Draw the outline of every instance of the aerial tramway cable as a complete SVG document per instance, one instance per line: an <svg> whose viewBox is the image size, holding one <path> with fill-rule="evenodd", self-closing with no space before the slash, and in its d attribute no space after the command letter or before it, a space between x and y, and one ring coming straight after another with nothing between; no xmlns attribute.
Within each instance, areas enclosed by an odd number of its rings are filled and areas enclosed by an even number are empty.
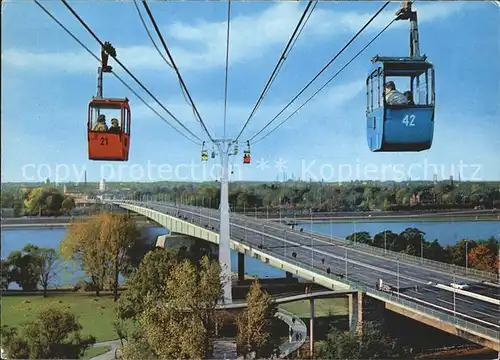
<svg viewBox="0 0 500 360"><path fill-rule="evenodd" d="M388 0L366 23L344 46L328 63L324 65L324 66L314 77L294 98L273 118L260 130L248 140L251 141L254 139L273 123L301 94L315 81L347 48L373 21L390 3Z"/></svg>
<svg viewBox="0 0 500 360"><path fill-rule="evenodd" d="M276 78L288 55L291 51L315 8L317 4L317 1L309 1L309 2L299 20L278 61L274 69L268 79L259 97L250 114L236 138L236 142L238 140L258 109L265 96L269 90L272 84ZM311 6L314 2L314 5L311 10Z"/></svg>
<svg viewBox="0 0 500 360"><path fill-rule="evenodd" d="M182 88L189 100L189 102L192 107L196 117L199 122L211 141L213 142L214 140L207 128L192 98L179 70L165 41L158 26L152 13L146 1L147 0L142 0L142 3L150 19L170 62L177 76Z"/></svg>
<svg viewBox="0 0 500 360"><path fill-rule="evenodd" d="M111 72L125 87L145 105L161 119L175 131L190 141L197 145L201 144L191 138L178 129L172 124L166 118L160 114L150 105L135 91L118 75L112 71ZM32 0L55 22L69 35L81 46L93 57L100 63L101 59L94 53L67 28L54 16L37 0Z"/></svg>
<svg viewBox="0 0 500 360"><path fill-rule="evenodd" d="M139 79L133 74L128 69L115 55L113 58L116 62L127 74L133 78L140 87L150 95L161 108L165 111L185 130L199 141L203 141L200 137L195 134L188 128L171 112L152 94L150 90L145 87ZM82 25L97 42L104 48L104 44L99 38L85 22L65 0L61 0L66 7Z"/></svg>
<svg viewBox="0 0 500 360"><path fill-rule="evenodd" d="M276 126L271 130L257 140L252 143L255 144L261 141L270 135L282 125L295 115L320 92L325 88L346 68L357 58L384 32L397 20L394 19L386 25L376 36L342 67L332 76L330 77L328 81L324 84L314 93L301 105L291 114L288 116Z"/></svg>

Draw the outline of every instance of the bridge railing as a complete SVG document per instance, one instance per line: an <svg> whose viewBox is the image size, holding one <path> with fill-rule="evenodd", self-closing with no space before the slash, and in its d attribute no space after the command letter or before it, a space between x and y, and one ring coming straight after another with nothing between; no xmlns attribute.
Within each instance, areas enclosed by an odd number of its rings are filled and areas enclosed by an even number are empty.
<svg viewBox="0 0 500 360"><path fill-rule="evenodd" d="M314 235L326 241L335 242L345 245L351 245L354 247L360 248L378 255L381 255L395 260L398 258L403 262L427 266L435 269L439 269L459 275L468 276L473 276L482 279L495 280L499 279L499 275L494 273L475 269L473 269L428 259L424 257L419 257L389 250L358 242L352 242L337 236L330 237L320 233L313 232ZM242 214L229 214L241 218L253 219L253 221L257 220L250 216L246 216ZM217 211L214 208L209 210ZM298 233L300 231L296 230L294 231ZM190 207L194 208L196 207L192 206Z"/></svg>
<svg viewBox="0 0 500 360"><path fill-rule="evenodd" d="M448 323L453 324L484 335L494 339L498 339L499 332L494 330L448 314L442 311L432 309L428 306L424 306L414 302L399 298L391 293L382 292L359 284L348 279L348 275L341 277L335 274L327 274L325 270L311 265L303 261L299 261L289 255L285 256L270 249L261 249L255 248L254 244L238 239L237 241L253 249L263 253L268 252L270 256L281 260L324 277L327 277L334 281L348 284L354 290L361 291L370 294L370 293L387 300L412 309L439 319Z"/></svg>
<svg viewBox="0 0 500 360"><path fill-rule="evenodd" d="M424 265L430 267L445 270L445 271L466 276L473 276L484 279L496 280L498 276L497 274L490 272L478 270L441 262L425 258L398 252L377 247L362 243L349 241L339 237L330 238L321 234L313 233L325 239L332 239L345 244L349 244L353 247L361 248L378 255L382 255L389 258L395 259L399 258L400 260L408 263Z"/></svg>
<svg viewBox="0 0 500 360"><path fill-rule="evenodd" d="M263 252L268 251L270 256L297 266L303 269L308 270L321 276L328 277L334 281L348 284L354 290L375 295L386 300L412 309L412 310L432 316L442 321L462 327L468 330L476 332L497 340L499 336L499 332L494 330L457 317L438 310L433 309L428 306L421 305L415 302L400 298L392 293L388 293L376 290L376 289L361 285L348 279L348 274L342 278L335 274L327 274L325 270L310 265L303 261L299 261L292 257L283 255L268 249L263 250L259 249L254 249ZM236 241L243 243L251 248L255 248L252 244L239 240Z"/></svg>

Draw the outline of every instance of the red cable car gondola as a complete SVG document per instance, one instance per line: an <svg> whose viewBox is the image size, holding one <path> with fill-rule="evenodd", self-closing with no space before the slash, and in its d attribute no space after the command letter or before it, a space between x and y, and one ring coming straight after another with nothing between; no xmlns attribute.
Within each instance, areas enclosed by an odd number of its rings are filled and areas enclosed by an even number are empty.
<svg viewBox="0 0 500 360"><path fill-rule="evenodd" d="M130 144L131 113L129 103L127 98L103 98L103 73L107 73L112 72L112 67L108 65L108 61L109 55L116 57L116 49L107 41L101 49L101 65L98 69L98 73L97 96L92 98L88 106L87 130L88 136L88 155L90 160L111 161L128 161ZM106 123L106 113L116 112L119 111L119 116L111 119L111 126L109 129Z"/></svg>
<svg viewBox="0 0 500 360"><path fill-rule="evenodd" d="M90 101L88 108L88 151L90 160L113 161L128 161L130 144L130 137L131 115L128 99L94 98ZM95 126L102 114L106 110L120 110L119 128L116 131L111 127L104 131L97 130Z"/></svg>

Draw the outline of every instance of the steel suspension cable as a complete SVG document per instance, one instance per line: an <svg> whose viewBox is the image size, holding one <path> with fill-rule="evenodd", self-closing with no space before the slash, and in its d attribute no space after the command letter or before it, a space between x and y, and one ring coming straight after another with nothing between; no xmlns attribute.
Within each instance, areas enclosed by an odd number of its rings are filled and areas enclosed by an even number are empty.
<svg viewBox="0 0 500 360"><path fill-rule="evenodd" d="M211 141L215 141L214 140L207 128L190 94L177 66L167 45L156 22L154 17L146 1L147 0L142 0L142 3L152 23L166 53L169 59L172 66L176 73L181 86L185 92L194 111L199 122Z"/></svg>
<svg viewBox="0 0 500 360"><path fill-rule="evenodd" d="M346 68L357 58L384 32L397 20L394 19L386 25L370 42L366 45L352 58L338 70L335 74L312 95L299 107L291 114L282 121L275 127L252 144L255 144L261 141L270 135L282 125L286 122L292 117L297 114L300 109L301 109L308 103L320 92L325 88Z"/></svg>
<svg viewBox="0 0 500 360"><path fill-rule="evenodd" d="M311 6L314 1L311 0L307 5L297 24L280 57L276 65L268 79L259 97L250 114L236 138L236 142L238 140L253 117L258 109L266 94L269 89L277 76L283 64L287 57L287 53L291 51L302 31L301 25L305 25L313 11L317 3L317 0L314 6L311 10L306 20L304 21L308 13Z"/></svg>
<svg viewBox="0 0 500 360"><path fill-rule="evenodd" d="M137 4L137 0L133 0L134 5L138 14L142 24L148 36L154 47L160 56L169 67L173 68L172 64L167 60L158 47L151 34L146 24L143 16Z"/></svg>
<svg viewBox="0 0 500 360"><path fill-rule="evenodd" d="M224 124L223 137L225 140L226 136L227 110L228 90L228 74L229 58L230 36L230 30L231 8L231 0L228 0L227 19L226 42L226 46L225 69L225 84L224 89L225 87L224 94Z"/></svg>
<svg viewBox="0 0 500 360"><path fill-rule="evenodd" d="M344 46L315 76L286 106L272 119L258 132L248 140L251 141L264 131L267 128L302 94L334 61L338 58L357 37L364 31L383 10L391 3L388 0L367 22Z"/></svg>
<svg viewBox="0 0 500 360"><path fill-rule="evenodd" d="M127 74L133 78L140 87L154 99L156 103L174 119L178 124L199 141L203 141L200 137L195 134L188 128L171 112L155 97L147 87L143 85L141 81L137 79L137 78L116 56L112 56L116 62ZM60 0L66 7L81 24L98 43L104 48L104 44L94 32L67 2L67 0Z"/></svg>
<svg viewBox="0 0 500 360"><path fill-rule="evenodd" d="M199 143L189 137L170 123L165 117L160 114L150 105L135 91L118 75L112 71L111 72L125 87L145 105L161 119L174 130L187 139L197 145L201 145ZM82 47L93 57L101 64L101 59L94 53L80 40L65 26L43 6L38 0L34 0L35 4L39 6L42 10Z"/></svg>

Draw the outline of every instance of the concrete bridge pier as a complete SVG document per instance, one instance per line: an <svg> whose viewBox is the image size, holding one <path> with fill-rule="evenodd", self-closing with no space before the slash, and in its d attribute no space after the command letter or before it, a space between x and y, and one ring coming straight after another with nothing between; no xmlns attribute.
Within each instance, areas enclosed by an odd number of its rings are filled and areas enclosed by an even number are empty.
<svg viewBox="0 0 500 360"><path fill-rule="evenodd" d="M243 253L238 253L238 282L241 283L245 280L245 261L244 257L245 257Z"/></svg>
<svg viewBox="0 0 500 360"><path fill-rule="evenodd" d="M349 331L354 333L361 330L362 326L359 326L363 323L362 303L362 299L363 295L359 292L351 294L348 295L348 305L349 327Z"/></svg>
<svg viewBox="0 0 500 360"><path fill-rule="evenodd" d="M315 317L314 310L314 298L310 298L310 323L309 328L310 326L309 332L310 332L309 336L310 344L309 342L310 352L310 358L313 359L314 357L314 315Z"/></svg>
<svg viewBox="0 0 500 360"><path fill-rule="evenodd" d="M373 322L378 324L382 330L385 323L384 316L384 312L385 308L384 303L376 299L371 298L360 292L359 292L348 295L349 303L349 331L362 334L363 326L366 322Z"/></svg>
<svg viewBox="0 0 500 360"><path fill-rule="evenodd" d="M293 274L287 271L286 272L286 279L289 280L287 279L291 279L293 278Z"/></svg>

